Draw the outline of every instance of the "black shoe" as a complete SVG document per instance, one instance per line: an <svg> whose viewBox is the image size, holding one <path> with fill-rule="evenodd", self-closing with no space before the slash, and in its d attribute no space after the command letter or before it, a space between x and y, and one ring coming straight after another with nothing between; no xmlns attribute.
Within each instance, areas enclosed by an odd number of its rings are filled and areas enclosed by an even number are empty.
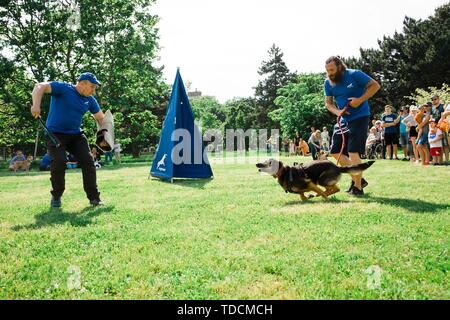
<svg viewBox="0 0 450 320"><path fill-rule="evenodd" d="M61 200L60 196L59 198L52 196L51 203L51 207L56 208L62 207L61 206Z"/></svg>
<svg viewBox="0 0 450 320"><path fill-rule="evenodd" d="M357 196L364 196L364 191L363 189L359 189L355 187L353 187L351 191L349 193L350 195Z"/></svg>
<svg viewBox="0 0 450 320"><path fill-rule="evenodd" d="M102 202L99 198L97 199L90 200L90 204L95 207L98 206L103 206L104 204L103 200Z"/></svg>
<svg viewBox="0 0 450 320"><path fill-rule="evenodd" d="M361 185L363 189L367 187L368 186L368 182L363 178L362 177L361 184ZM353 179L349 188L346 192L349 193L351 192L354 186L354 182Z"/></svg>

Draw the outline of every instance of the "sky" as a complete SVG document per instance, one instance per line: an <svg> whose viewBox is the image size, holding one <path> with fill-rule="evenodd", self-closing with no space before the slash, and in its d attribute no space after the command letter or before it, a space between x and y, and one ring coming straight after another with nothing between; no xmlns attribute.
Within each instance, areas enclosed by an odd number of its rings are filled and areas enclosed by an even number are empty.
<svg viewBox="0 0 450 320"><path fill-rule="evenodd" d="M151 11L160 16L160 60L157 64L165 66L164 75L167 83L172 83L178 66L185 82L191 82L191 91L197 89L205 95L214 96L221 102L237 97L252 96L259 77L257 71L263 61L268 59L268 50L274 42L284 54L284 60L291 71L304 72L324 72L324 60L332 55L351 56L359 56L359 48L376 48L378 39L401 31L405 16L421 19L425 19L434 13L435 8L448 2L448 0L381 0L373 1L351 0L271 0L157 0Z"/></svg>

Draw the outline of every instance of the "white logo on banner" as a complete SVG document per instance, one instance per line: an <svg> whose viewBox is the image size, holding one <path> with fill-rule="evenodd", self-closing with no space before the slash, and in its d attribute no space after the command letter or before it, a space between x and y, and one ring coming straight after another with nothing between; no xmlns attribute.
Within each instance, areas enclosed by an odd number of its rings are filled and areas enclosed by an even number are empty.
<svg viewBox="0 0 450 320"><path fill-rule="evenodd" d="M163 166L165 167L165 163L167 156L167 154L164 154L162 158L157 164L157 170L165 172L166 170L167 169L163 168L160 167Z"/></svg>

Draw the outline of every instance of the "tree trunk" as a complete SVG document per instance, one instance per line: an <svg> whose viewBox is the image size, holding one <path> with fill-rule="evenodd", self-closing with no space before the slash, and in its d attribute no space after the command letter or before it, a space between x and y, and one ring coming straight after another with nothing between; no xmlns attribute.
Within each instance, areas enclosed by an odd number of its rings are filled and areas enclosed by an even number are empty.
<svg viewBox="0 0 450 320"><path fill-rule="evenodd" d="M138 158L139 156L139 148L137 144L136 143L132 143L132 154L133 158Z"/></svg>

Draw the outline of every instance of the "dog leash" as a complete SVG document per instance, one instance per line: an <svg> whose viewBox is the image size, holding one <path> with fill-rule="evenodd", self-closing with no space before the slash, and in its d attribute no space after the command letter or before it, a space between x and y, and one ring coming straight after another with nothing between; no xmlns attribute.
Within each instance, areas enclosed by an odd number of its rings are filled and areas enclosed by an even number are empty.
<svg viewBox="0 0 450 320"><path fill-rule="evenodd" d="M51 141L55 144L57 148L61 146L61 142L59 140L48 128L42 119L43 118L39 115L38 119L40 123L47 133Z"/></svg>
<svg viewBox="0 0 450 320"><path fill-rule="evenodd" d="M341 120L342 116L338 116L337 119L337 123L340 131L342 142L341 148L339 156L337 160L337 165L339 165L340 160L342 156L346 144L345 141L345 137L341 124ZM349 102L344 108L343 110L346 111L350 108Z"/></svg>

